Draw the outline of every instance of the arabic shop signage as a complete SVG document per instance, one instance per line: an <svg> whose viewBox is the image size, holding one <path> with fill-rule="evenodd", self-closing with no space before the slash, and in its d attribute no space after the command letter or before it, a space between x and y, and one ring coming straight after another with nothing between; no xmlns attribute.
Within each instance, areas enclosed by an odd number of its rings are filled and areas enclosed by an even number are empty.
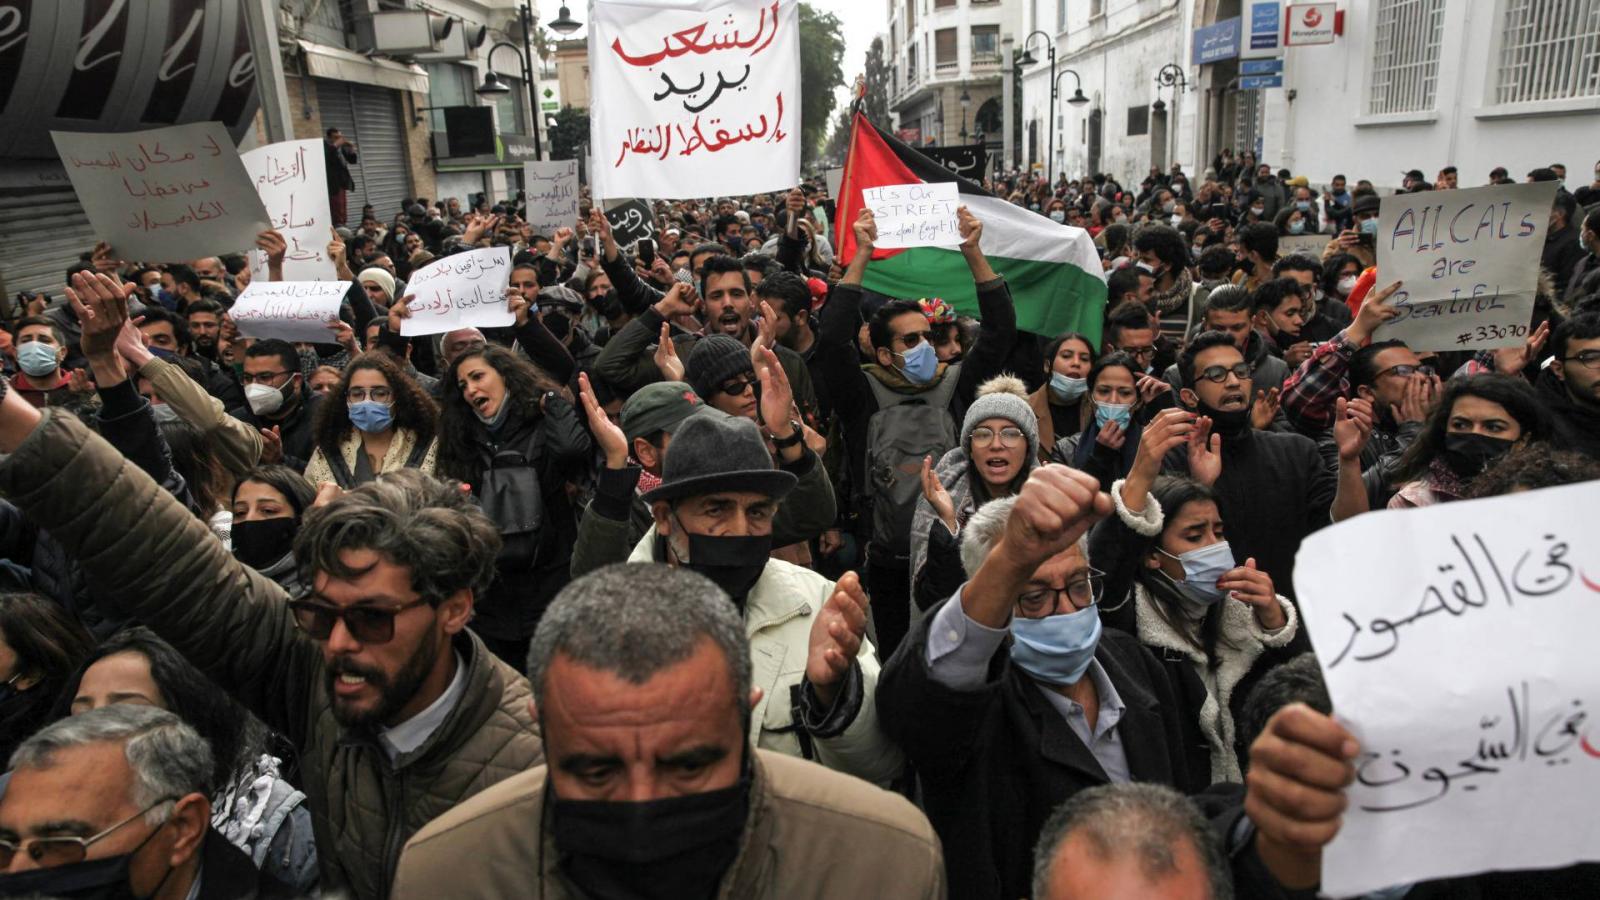
<svg viewBox="0 0 1600 900"><path fill-rule="evenodd" d="M435 159L435 170L440 172L477 171L500 169L520 169L523 163L538 160L532 136L510 133L496 135L495 153L464 157L452 157L448 159Z"/></svg>
<svg viewBox="0 0 1600 900"><path fill-rule="evenodd" d="M1193 64L1202 65L1214 63L1238 57L1241 31L1241 21L1238 16L1193 30L1192 59Z"/></svg>
<svg viewBox="0 0 1600 900"><path fill-rule="evenodd" d="M0 158L56 158L49 131L121 132L202 121L222 121L236 143L256 112L255 70L241 0L0 0Z"/></svg>

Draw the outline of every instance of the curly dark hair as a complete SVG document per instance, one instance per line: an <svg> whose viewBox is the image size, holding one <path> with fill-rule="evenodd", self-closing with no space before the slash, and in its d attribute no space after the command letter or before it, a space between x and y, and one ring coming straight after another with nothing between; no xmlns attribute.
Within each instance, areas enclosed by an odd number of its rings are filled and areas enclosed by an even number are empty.
<svg viewBox="0 0 1600 900"><path fill-rule="evenodd" d="M561 391L561 386L550 376L529 360L504 348L491 344L458 356L445 374L436 466L439 476L457 479L468 484L477 485L484 466L475 437L483 427L474 409L468 404L460 387L459 370L466 361L480 358L498 372L506 387L506 402L512 403L525 418L536 419L541 415L540 399L545 393Z"/></svg>
<svg viewBox="0 0 1600 900"><path fill-rule="evenodd" d="M390 386L393 397L393 423L395 427L407 429L415 434L419 445L426 446L436 435L440 413L438 405L418 383L401 369L389 353L367 352L354 358L345 367L338 386L318 408L314 429L315 444L327 457L332 458L341 453L340 446L351 434L354 427L349 419L348 404L344 400L354 373L364 370L377 371Z"/></svg>
<svg viewBox="0 0 1600 900"><path fill-rule="evenodd" d="M1536 443L1511 450L1468 484L1467 499L1498 496L1520 491L1560 486L1600 479L1600 462L1573 451L1559 450L1548 443Z"/></svg>

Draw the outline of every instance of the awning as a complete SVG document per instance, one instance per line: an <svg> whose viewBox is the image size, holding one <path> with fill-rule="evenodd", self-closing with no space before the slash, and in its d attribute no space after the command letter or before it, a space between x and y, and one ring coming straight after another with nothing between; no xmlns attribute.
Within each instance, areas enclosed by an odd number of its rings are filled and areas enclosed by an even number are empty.
<svg viewBox="0 0 1600 900"><path fill-rule="evenodd" d="M305 55L307 71L311 76L341 81L361 83L397 90L426 94L429 90L428 75L422 67L378 58L372 58L345 49L303 40L297 40Z"/></svg>

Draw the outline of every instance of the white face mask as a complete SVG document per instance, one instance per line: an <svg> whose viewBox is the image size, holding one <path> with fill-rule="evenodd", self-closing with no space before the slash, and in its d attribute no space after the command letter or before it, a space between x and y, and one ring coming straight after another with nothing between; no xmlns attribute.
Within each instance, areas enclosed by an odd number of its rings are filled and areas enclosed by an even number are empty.
<svg viewBox="0 0 1600 900"><path fill-rule="evenodd" d="M270 415L280 410L284 402L284 396L282 390L264 384L252 383L244 388L248 404L255 415Z"/></svg>
<svg viewBox="0 0 1600 900"><path fill-rule="evenodd" d="M1353 289L1359 277L1353 274L1341 277L1337 283L1337 291L1341 297L1348 297Z"/></svg>

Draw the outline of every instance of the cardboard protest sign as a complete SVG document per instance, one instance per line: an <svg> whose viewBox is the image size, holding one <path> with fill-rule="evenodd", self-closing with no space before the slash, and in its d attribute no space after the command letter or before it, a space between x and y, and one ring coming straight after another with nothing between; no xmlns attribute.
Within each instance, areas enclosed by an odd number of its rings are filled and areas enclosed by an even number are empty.
<svg viewBox="0 0 1600 900"><path fill-rule="evenodd" d="M283 267L283 278L287 281L315 281L336 279L336 267L326 252L332 220L329 204L322 140L306 139L275 143L241 154L241 158L268 213L271 226L283 235L287 246ZM255 250L250 254L252 280L263 280L269 277L265 252Z"/></svg>
<svg viewBox="0 0 1600 900"><path fill-rule="evenodd" d="M229 312L243 336L258 339L277 338L293 342L334 343L334 333L327 326L338 320L341 303L350 286L350 282L328 281L273 282L252 280L236 300Z"/></svg>
<svg viewBox="0 0 1600 900"><path fill-rule="evenodd" d="M1381 198L1376 251L1379 283L1404 282L1391 301L1401 312L1375 331L1374 340L1403 339L1413 350L1470 350L1519 346L1529 335L1540 261L1556 184L1547 182L1395 195Z"/></svg>
<svg viewBox="0 0 1600 900"><path fill-rule="evenodd" d="M636 198L611 204L607 203L604 213L612 229L613 237L620 247L630 247L641 239L654 238L656 234L656 223L652 209L647 202Z"/></svg>
<svg viewBox="0 0 1600 900"><path fill-rule="evenodd" d="M439 333L467 327L502 327L514 324L514 315L509 311L508 296L511 256L509 248L503 246L475 250L438 259L414 271L406 290L414 298L408 305L412 315L402 321L401 334L406 337Z"/></svg>
<svg viewBox="0 0 1600 900"><path fill-rule="evenodd" d="M202 122L144 131L108 134L51 131L51 135L75 191L98 236L110 244L115 257L146 262L179 262L215 254L239 252L254 246L255 236L269 227L267 213L225 128L217 122Z"/></svg>
<svg viewBox="0 0 1600 900"><path fill-rule="evenodd" d="M801 97L797 0L596 0L591 5L589 57L592 96L606 98L589 111L594 165L590 170L594 198L675 198L748 194L784 189L799 182Z"/></svg>
<svg viewBox="0 0 1600 900"><path fill-rule="evenodd" d="M874 211L878 237L875 246L884 249L913 247L956 246L961 243L957 214L960 203L958 186L954 181L883 186L862 190L863 203Z"/></svg>
<svg viewBox="0 0 1600 900"><path fill-rule="evenodd" d="M524 162L524 191L526 210L526 220L536 233L549 237L559 227L574 227L578 218L578 170L576 160Z"/></svg>
<svg viewBox="0 0 1600 900"><path fill-rule="evenodd" d="M1340 898L1399 884L1490 870L1556 867L1600 857L1600 825L1593 816L1593 799L1600 790L1600 728L1586 720L1600 704L1600 667L1583 636L1600 630L1600 542L1595 541L1592 512L1600 502L1600 481L1409 510L1370 512L1312 534L1302 545L1296 561L1297 604L1320 661L1336 715L1362 744L1341 830L1323 854L1322 892Z"/></svg>

